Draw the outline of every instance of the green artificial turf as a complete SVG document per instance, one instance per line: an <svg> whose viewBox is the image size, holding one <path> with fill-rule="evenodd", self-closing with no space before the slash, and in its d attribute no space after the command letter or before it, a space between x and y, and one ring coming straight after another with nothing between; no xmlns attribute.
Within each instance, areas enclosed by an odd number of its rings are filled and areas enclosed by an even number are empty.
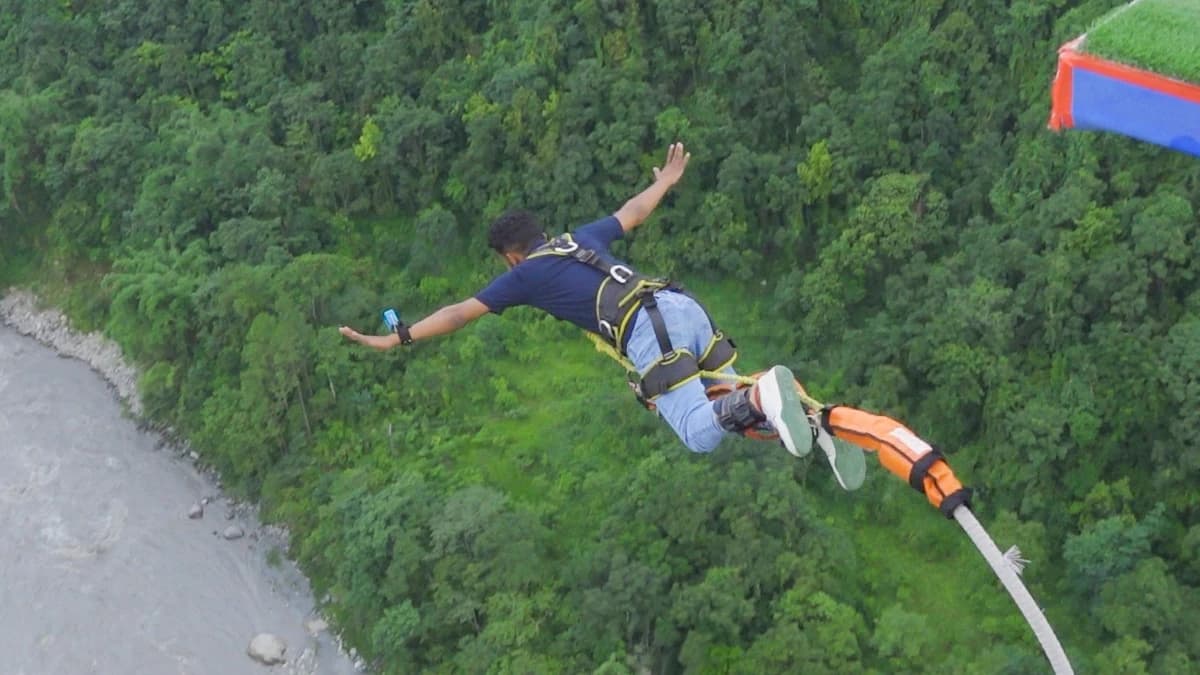
<svg viewBox="0 0 1200 675"><path fill-rule="evenodd" d="M1101 18L1088 32L1081 49L1087 53L1170 77L1200 84L1200 0L1139 0L1119 8Z"/></svg>

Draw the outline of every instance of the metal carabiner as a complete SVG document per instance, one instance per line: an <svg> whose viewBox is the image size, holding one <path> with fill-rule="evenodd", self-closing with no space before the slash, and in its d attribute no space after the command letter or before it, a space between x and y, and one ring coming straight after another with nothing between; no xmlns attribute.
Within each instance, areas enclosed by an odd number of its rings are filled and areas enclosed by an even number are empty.
<svg viewBox="0 0 1200 675"><path fill-rule="evenodd" d="M555 246L554 249L557 252L567 254L572 253L578 249L579 247L578 243L573 240L568 240L565 245L560 244Z"/></svg>
<svg viewBox="0 0 1200 675"><path fill-rule="evenodd" d="M612 324L606 320L599 320L599 326L601 334L608 339L615 342L616 338L616 332Z"/></svg>
<svg viewBox="0 0 1200 675"><path fill-rule="evenodd" d="M618 283L624 285L632 277L633 271L625 265L618 264L612 266L609 271L610 276Z"/></svg>

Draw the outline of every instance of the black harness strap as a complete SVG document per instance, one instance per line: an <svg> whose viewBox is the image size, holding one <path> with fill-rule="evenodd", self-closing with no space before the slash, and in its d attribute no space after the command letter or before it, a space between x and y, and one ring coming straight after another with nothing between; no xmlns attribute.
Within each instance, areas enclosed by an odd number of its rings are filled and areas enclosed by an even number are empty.
<svg viewBox="0 0 1200 675"><path fill-rule="evenodd" d="M626 356L626 344L629 337L628 325L639 309L644 309L652 325L662 356L641 378L639 398L652 399L698 376L701 370L718 371L732 364L736 357L736 345L719 330L703 305L696 301L708 319L714 335L704 354L698 359L687 350L673 348L666 324L658 308L655 293L663 289L683 293L696 300L690 293L666 279L646 277L623 264L610 262L593 250L581 247L569 234L563 234L536 248L528 258L550 255L567 256L599 271L607 277L601 282L596 301L597 321L600 335Z"/></svg>
<svg viewBox="0 0 1200 675"><path fill-rule="evenodd" d="M658 344L664 357L673 351L665 321L657 307L657 301L652 291L644 294L641 298L642 307L646 312L651 321Z"/></svg>
<svg viewBox="0 0 1200 675"><path fill-rule="evenodd" d="M643 397L652 399L677 387L682 384L699 376L700 369L694 356L686 350L672 350L660 359L642 376L639 386Z"/></svg>
<svg viewBox="0 0 1200 675"><path fill-rule="evenodd" d="M624 264L610 262L593 250L581 247L568 233L557 237L535 249L528 257L533 258L548 255L566 256L589 266L605 275L598 290L596 300L596 315L599 334L624 355L628 336L628 325L647 297L652 299L654 291L666 288L675 288L668 279L646 277Z"/></svg>
<svg viewBox="0 0 1200 675"><path fill-rule="evenodd" d="M701 369L708 371L717 372L731 365L737 359L736 344L720 330L715 330L713 337L708 348L699 360ZM710 316L710 325L713 323Z"/></svg>

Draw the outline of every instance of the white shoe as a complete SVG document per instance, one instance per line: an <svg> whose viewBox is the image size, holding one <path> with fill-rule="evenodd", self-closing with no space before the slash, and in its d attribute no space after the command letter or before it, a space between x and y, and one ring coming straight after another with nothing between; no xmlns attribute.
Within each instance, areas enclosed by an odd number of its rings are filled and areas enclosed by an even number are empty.
<svg viewBox="0 0 1200 675"><path fill-rule="evenodd" d="M784 366L776 365L766 372L755 383L755 399L761 411L778 434L787 451L797 457L806 456L811 450L813 441L811 428L803 405L795 389L795 378L791 371Z"/></svg>

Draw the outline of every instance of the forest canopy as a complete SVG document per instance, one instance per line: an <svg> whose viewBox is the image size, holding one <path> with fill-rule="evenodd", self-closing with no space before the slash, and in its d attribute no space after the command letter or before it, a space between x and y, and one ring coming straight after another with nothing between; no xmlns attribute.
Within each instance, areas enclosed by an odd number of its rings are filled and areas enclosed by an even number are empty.
<svg viewBox="0 0 1200 675"><path fill-rule="evenodd" d="M1042 672L1038 646L969 543L907 487L874 465L861 492L843 493L820 462L797 461L772 444L728 440L713 456L691 455L628 395L621 372L567 326L523 309L483 319L453 337L379 355L347 347L336 326L380 332L379 310L392 305L408 320L473 294L504 267L486 247L487 222L514 205L536 211L550 230L566 230L611 212L648 181L668 142L683 141L694 155L683 183L618 252L647 273L670 275L695 290L741 347L743 370L787 362L816 395L896 417L944 449L1000 544L1019 543L1032 563L1025 574L1080 673L1194 672L1200 665L1200 449L1199 159L1113 135L1045 130L1056 49L1120 4L1117 0L579 1L574 3L395 0L107 2L0 0L0 283L34 284L85 328L104 329L140 365L147 416L182 433L233 489L292 530L292 548L342 635L382 673L643 673Z"/></svg>

